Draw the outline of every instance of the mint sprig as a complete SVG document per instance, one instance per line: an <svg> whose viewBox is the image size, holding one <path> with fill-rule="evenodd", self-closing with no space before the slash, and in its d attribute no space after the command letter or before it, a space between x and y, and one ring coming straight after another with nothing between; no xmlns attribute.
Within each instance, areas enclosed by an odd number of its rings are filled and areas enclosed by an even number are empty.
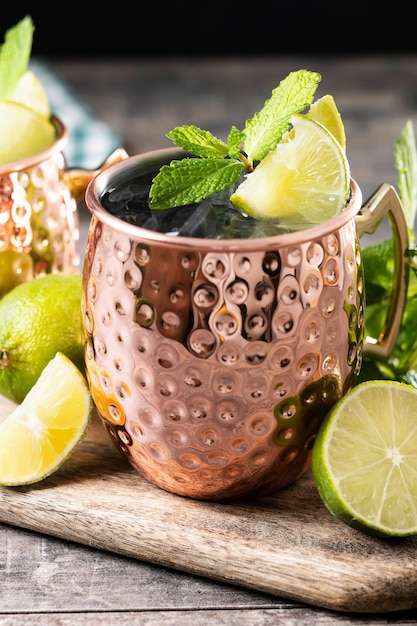
<svg viewBox="0 0 417 626"><path fill-rule="evenodd" d="M8 30L5 35L4 42L0 47L0 100L6 100L13 92L17 82L27 69L29 63L32 47L34 27L32 20L30 16L26 16L13 27Z"/></svg>
<svg viewBox="0 0 417 626"><path fill-rule="evenodd" d="M234 126L230 129L227 144L207 131L194 126L180 126L170 131L167 135L177 146L194 156L172 161L169 165L163 166L151 183L150 196L151 209L163 209L197 202L213 193L221 191L237 182L243 170L251 173L257 162L263 159L270 150L274 149L284 134L290 127L290 119L293 115L302 111L313 102L314 95L321 78L320 74L303 69L289 74L273 91L270 99L266 101L262 110L246 121L245 128L241 131Z"/></svg>

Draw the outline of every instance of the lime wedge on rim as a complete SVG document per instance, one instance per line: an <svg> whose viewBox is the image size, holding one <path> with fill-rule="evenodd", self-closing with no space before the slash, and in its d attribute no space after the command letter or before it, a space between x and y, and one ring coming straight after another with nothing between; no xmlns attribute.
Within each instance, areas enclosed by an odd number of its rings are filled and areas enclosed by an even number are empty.
<svg viewBox="0 0 417 626"><path fill-rule="evenodd" d="M333 515L352 527L371 535L387 537L397 537L417 534L417 390L410 385L394 381L368 381L358 385L344 396L329 412L322 423L312 451L312 473L319 493L326 507Z"/></svg>
<svg viewBox="0 0 417 626"><path fill-rule="evenodd" d="M304 115L294 115L291 119L292 128L284 137L274 150L270 152L244 180L232 195L231 200L236 208L255 218L276 222L282 226L292 229L300 229L327 221L340 213L346 205L349 197L350 170L346 155L340 144L324 125Z"/></svg>
<svg viewBox="0 0 417 626"><path fill-rule="evenodd" d="M339 143L344 151L346 149L346 139L344 127L341 116L338 110L333 97L328 94L313 102L306 116L320 123L328 129Z"/></svg>
<svg viewBox="0 0 417 626"><path fill-rule="evenodd" d="M17 82L12 95L6 100L23 104L49 120L51 113L47 94L42 84L35 74L28 69L20 78Z"/></svg>
<svg viewBox="0 0 417 626"><path fill-rule="evenodd" d="M0 165L8 164L37 154L50 147L53 143L56 137L56 131L51 121L20 103L5 101L0 101Z"/></svg>
<svg viewBox="0 0 417 626"><path fill-rule="evenodd" d="M91 422L92 410L92 400L86 380L72 362L60 352L47 364L37 381L21 404L16 406L0 425L0 485L11 486L35 483L45 478L57 470L72 454L84 437Z"/></svg>

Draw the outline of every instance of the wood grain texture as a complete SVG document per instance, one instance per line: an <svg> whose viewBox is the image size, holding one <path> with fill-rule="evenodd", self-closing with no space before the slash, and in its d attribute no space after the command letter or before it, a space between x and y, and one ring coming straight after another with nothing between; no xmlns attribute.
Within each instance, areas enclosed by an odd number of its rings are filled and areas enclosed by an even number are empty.
<svg viewBox="0 0 417 626"><path fill-rule="evenodd" d="M136 626L246 626L345 626L350 623L356 626L370 625L374 626L397 625L409 626L416 623L412 616L402 615L393 621L388 615L375 621L369 617L356 615L349 620L343 615L338 615L332 612L319 614L313 610L289 608L279 612L274 609L237 609L233 610L211 609L202 611L186 610L173 612L169 610L156 612L138 611L133 613L117 612L101 612L93 613L87 612L81 615L77 613L21 614L17 618L0 615L0 626L67 626Z"/></svg>
<svg viewBox="0 0 417 626"><path fill-rule="evenodd" d="M386 540L369 537L347 527L329 514L320 500L311 477L307 476L291 487L271 496L257 500L223 503L201 502L169 494L153 486L135 472L114 447L96 417L84 442L61 469L43 482L27 487L0 488L0 521L76 542L225 582L338 611L371 613L398 611L417 607L417 538Z"/></svg>

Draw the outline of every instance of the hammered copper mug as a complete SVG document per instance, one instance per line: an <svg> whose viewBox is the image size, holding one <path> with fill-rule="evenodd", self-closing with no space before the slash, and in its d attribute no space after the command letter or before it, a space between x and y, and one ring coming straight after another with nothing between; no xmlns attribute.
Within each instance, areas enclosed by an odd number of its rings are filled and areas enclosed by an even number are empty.
<svg viewBox="0 0 417 626"><path fill-rule="evenodd" d="M86 202L92 214L83 269L83 306L86 370L96 408L113 441L141 475L162 489L184 496L210 500L268 494L297 480L308 468L312 446L324 415L355 384L364 354L386 359L395 344L405 300L408 272L405 254L408 244L408 233L398 196L390 185L383 185L364 207L359 186L351 180L351 198L345 210L327 223L297 232L252 239L206 239L163 234L127 223L107 212L101 201L103 194L142 171L156 169L184 153L169 149L134 156L99 173L87 187ZM395 247L394 289L386 324L378 338L365 338L365 289L359 237L366 231L372 232L385 214L390 221Z"/></svg>
<svg viewBox="0 0 417 626"><path fill-rule="evenodd" d="M77 170L67 168L64 157L64 151L69 139L69 132L66 126L54 115L52 119L56 130L56 138L51 147L30 157L5 165L0 165L0 297L16 285L47 273L80 273L79 227L78 202L83 199L87 185L98 171ZM110 156L103 166L116 162L128 155L122 150L118 150Z"/></svg>

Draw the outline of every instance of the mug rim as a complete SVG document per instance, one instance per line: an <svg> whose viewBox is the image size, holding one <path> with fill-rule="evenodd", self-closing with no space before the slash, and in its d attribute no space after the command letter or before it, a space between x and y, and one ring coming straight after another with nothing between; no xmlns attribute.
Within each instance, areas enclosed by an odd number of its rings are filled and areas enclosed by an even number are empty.
<svg viewBox="0 0 417 626"><path fill-rule="evenodd" d="M180 249L219 251L227 252L244 250L249 251L274 249L283 246L297 245L317 239L340 229L357 215L362 206L362 193L358 183L350 177L350 184L351 196L347 206L341 213L324 223L300 230L264 237L224 239L205 238L180 235L172 235L152 230L126 222L108 212L101 204L100 198L111 182L127 170L132 171L141 165L157 164L164 157L167 163L172 159L184 157L187 153L183 150L174 147L158 149L132 155L99 171L88 184L85 195L86 205L92 216L96 217L98 221L136 241L145 241L165 247Z"/></svg>
<svg viewBox="0 0 417 626"><path fill-rule="evenodd" d="M55 141L46 149L31 156L12 162L6 164L0 165L0 175L7 175L13 172L26 170L35 166L49 159L55 154L63 151L69 140L69 131L65 124L56 116L52 113L51 120L57 132Z"/></svg>

